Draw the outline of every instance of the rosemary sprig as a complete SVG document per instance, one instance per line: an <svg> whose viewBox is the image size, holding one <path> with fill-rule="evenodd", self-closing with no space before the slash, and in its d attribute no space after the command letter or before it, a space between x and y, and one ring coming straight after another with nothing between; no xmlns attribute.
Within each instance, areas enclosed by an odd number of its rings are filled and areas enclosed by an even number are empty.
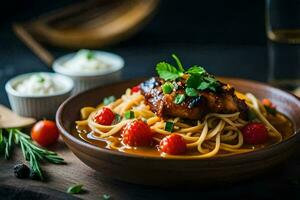
<svg viewBox="0 0 300 200"><path fill-rule="evenodd" d="M32 170L36 173L41 180L45 179L44 178L40 164L41 161L47 161L54 164L61 164L65 163L63 158L59 157L55 152L47 150L43 148L36 146L28 135L20 131L21 130L16 128L12 128L10 129L6 129L5 131L7 132L8 138L3 134L4 132L1 128L0 131L0 153L1 151L1 145L3 145L4 143L5 149L5 158L8 159L10 158L13 142L17 145L20 145L24 159L28 161L30 165Z"/></svg>

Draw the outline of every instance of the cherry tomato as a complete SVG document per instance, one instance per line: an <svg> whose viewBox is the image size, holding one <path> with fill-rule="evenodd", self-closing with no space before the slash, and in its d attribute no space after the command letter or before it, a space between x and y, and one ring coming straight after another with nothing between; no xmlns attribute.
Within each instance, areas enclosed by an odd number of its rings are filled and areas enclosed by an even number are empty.
<svg viewBox="0 0 300 200"><path fill-rule="evenodd" d="M53 121L47 120L43 120L38 122L32 127L31 134L32 139L38 143L40 145L44 147L48 146L57 142L59 136L59 132L57 127L55 123Z"/></svg>
<svg viewBox="0 0 300 200"><path fill-rule="evenodd" d="M107 125L111 125L114 120L115 116L115 115L111 109L106 107L104 107L96 114L95 119L95 121L99 124L109 126Z"/></svg>
<svg viewBox="0 0 300 200"><path fill-rule="evenodd" d="M134 93L141 91L140 90L140 85L135 85L137 86L132 87L131 92Z"/></svg>
<svg viewBox="0 0 300 200"><path fill-rule="evenodd" d="M165 137L161 140L160 144L160 148L162 151L162 152L173 155L178 155L183 154L186 152L187 148L187 146L182 136L176 134L172 134L170 135Z"/></svg>
<svg viewBox="0 0 300 200"><path fill-rule="evenodd" d="M264 124L256 122L252 122L244 126L241 130L244 138L245 143L254 145L256 144L260 144L265 143L268 139L268 133L267 129Z"/></svg>
<svg viewBox="0 0 300 200"><path fill-rule="evenodd" d="M130 122L123 128L122 132L123 142L128 145L137 147L138 146L149 146L151 145L153 141L152 139L153 133L152 133L150 128L146 123L141 120L135 120L131 122Z"/></svg>

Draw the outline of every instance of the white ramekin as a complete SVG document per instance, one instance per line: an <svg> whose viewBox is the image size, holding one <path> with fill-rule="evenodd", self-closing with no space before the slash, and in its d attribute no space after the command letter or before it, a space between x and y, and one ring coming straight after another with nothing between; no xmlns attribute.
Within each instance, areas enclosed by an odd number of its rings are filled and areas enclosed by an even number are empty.
<svg viewBox="0 0 300 200"><path fill-rule="evenodd" d="M68 77L54 73L44 72L35 72L33 73L29 73L17 76L11 79L6 83L5 87L9 100L12 110L18 114L25 117L32 117L37 119L41 119L45 118L50 119L54 118L56 111L61 103L67 98L71 95L74 84L72 80ZM21 94L15 90L16 85L25 79L37 73L40 74L46 74L53 77L55 80L64 85L64 89L54 94L48 95L29 95Z"/></svg>
<svg viewBox="0 0 300 200"><path fill-rule="evenodd" d="M73 94L76 94L80 92L94 87L99 86L117 81L121 79L121 70L124 66L124 62L123 58L115 54L103 51L93 51L94 53L99 55L99 56L103 57L111 63L111 67L110 69L97 72L77 72L71 71L62 66L64 63L73 57L77 53L74 53L68 54L57 59L55 61L52 66L54 71L61 74L65 75L71 78L74 82L74 87Z"/></svg>

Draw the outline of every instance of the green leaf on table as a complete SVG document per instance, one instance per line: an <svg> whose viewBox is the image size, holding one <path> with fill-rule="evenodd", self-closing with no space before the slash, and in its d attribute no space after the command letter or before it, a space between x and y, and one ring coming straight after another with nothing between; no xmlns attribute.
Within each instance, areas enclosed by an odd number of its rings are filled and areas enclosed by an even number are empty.
<svg viewBox="0 0 300 200"><path fill-rule="evenodd" d="M67 193L74 194L78 194L82 192L84 190L82 189L83 185L81 184L78 184L70 186L67 190Z"/></svg>
<svg viewBox="0 0 300 200"><path fill-rule="evenodd" d="M111 197L111 196L107 194L103 194L102 198L105 200L109 200Z"/></svg>

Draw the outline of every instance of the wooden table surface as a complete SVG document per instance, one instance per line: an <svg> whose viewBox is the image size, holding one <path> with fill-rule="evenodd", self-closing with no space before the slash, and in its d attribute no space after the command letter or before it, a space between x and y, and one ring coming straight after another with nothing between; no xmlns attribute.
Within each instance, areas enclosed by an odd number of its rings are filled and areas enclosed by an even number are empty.
<svg viewBox="0 0 300 200"><path fill-rule="evenodd" d="M293 195L298 198L300 186L299 180L300 176L300 156L296 153L282 166L271 171L271 172L244 182L227 185L209 187L197 186L194 188L160 188L148 186L142 186L111 180L104 180L101 175L81 162L64 144L61 140L56 146L51 149L57 151L66 161L67 165L61 165L43 164L42 167L48 176L48 180L44 182L29 180L23 180L15 178L13 172L13 166L17 163L23 162L20 148L15 148L13 158L7 162L4 158L0 158L0 185L11 186L22 188L32 188L36 191L39 187L52 189L65 192L69 185L80 183L84 185L85 193L76 196L83 199L102 199L103 194L109 194L112 199L120 199L124 200L129 199L186 199L197 197L200 199L211 199L228 197L235 198L246 195L251 199L255 199L261 197L266 198L270 198L274 196L283 197L287 194ZM300 147L297 152L300 152Z"/></svg>

